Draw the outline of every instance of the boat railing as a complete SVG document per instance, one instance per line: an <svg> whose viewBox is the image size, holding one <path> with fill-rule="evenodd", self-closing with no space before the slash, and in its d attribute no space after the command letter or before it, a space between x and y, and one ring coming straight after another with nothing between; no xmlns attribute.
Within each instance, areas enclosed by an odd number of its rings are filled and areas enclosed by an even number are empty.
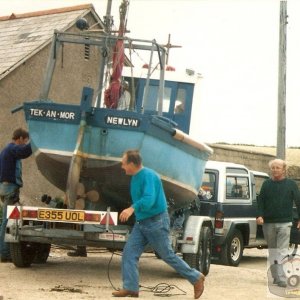
<svg viewBox="0 0 300 300"><path fill-rule="evenodd" d="M158 115L162 115L162 107L164 91L165 70L166 50L163 46L159 44L154 40L135 39L124 36L120 37L121 36L108 35L103 33L101 34L93 32L85 31L75 33L73 32L65 32L55 31L52 41L52 44L42 87L39 99L48 99L49 92L51 84L59 49L61 45L65 43L91 45L105 49L111 49L116 45L117 41L122 40L125 49L146 51L150 51L150 61L148 65L149 70L148 71L145 88L143 102L144 102L149 92L149 84L152 72L152 64L154 53L157 53L160 73L158 96ZM101 100L101 93L104 87L104 81L103 77L100 77L99 84L97 91ZM100 102L98 98L97 102L100 107ZM102 68L102 73L104 73L104 68ZM132 66L132 62L128 63Z"/></svg>
<svg viewBox="0 0 300 300"><path fill-rule="evenodd" d="M75 33L73 32L63 32L55 30L54 35L56 36L56 40L60 42L74 43L81 44L86 44L98 46L106 46L113 47L118 40L124 40L124 48L130 48L138 50L144 50L162 52L166 52L165 47L157 43L156 40L152 40L138 39L125 36L123 37L102 34L102 35L91 33L87 31ZM155 44L155 48L153 50L153 44Z"/></svg>

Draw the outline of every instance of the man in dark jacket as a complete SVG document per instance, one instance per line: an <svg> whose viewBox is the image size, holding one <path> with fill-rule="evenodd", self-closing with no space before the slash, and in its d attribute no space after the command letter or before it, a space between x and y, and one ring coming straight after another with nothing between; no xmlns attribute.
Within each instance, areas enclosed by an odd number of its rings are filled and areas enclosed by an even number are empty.
<svg viewBox="0 0 300 300"><path fill-rule="evenodd" d="M29 139L29 133L25 130L21 128L17 128L13 133L12 142L6 145L0 154L0 198L2 202L2 222L0 230L0 248L1 262L7 262L11 261L10 252L8 245L4 240L5 235L5 231L7 223L7 218L6 214L8 205L13 205L19 201L19 197L20 189L23 185L22 178L22 165L21 160L29 157L32 153L31 145L28 143Z"/></svg>
<svg viewBox="0 0 300 300"><path fill-rule="evenodd" d="M267 242L269 253L269 260L271 267L271 271L274 281L273 283L281 287L285 287L287 286L285 274L282 265L284 259L288 254L290 234L293 218L293 204L296 204L298 212L298 216L300 216L300 196L298 187L295 181L286 178L286 162L280 159L275 159L269 162L269 166L271 171L271 178L264 181L259 196L258 201L257 224L263 225L263 230L264 236ZM298 228L300 228L300 223L298 220Z"/></svg>

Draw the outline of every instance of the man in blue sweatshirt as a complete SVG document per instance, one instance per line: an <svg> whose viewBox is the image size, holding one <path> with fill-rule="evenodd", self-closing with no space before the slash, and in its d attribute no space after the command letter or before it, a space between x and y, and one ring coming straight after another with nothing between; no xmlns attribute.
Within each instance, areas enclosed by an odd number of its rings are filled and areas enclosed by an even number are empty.
<svg viewBox="0 0 300 300"><path fill-rule="evenodd" d="M8 244L4 242L5 232L6 227L7 223L7 218L6 214L8 205L13 205L19 201L19 197L20 189L23 185L22 178L22 165L21 160L29 157L32 153L31 145L28 143L29 139L29 133L25 130L21 128L17 128L13 133L12 142L6 145L0 154L0 198L2 202L2 222L0 230L0 248L1 262L10 262L11 260L9 246Z"/></svg>
<svg viewBox="0 0 300 300"><path fill-rule="evenodd" d="M161 258L194 286L194 298L197 299L202 295L204 288L204 275L195 269L192 268L178 256L173 251L169 238L169 227L170 223L169 218L166 199L161 180L158 174L152 170L143 166L141 157L138 150L129 150L124 153L122 160L122 168L125 170L126 174L131 176L130 190L132 201L132 206L123 210L120 214L119 218L121 222L126 222L134 212L136 221L128 240L124 248L122 258L122 269L123 289L117 291L112 293L114 297L139 297L139 280L138 261L148 243Z"/></svg>

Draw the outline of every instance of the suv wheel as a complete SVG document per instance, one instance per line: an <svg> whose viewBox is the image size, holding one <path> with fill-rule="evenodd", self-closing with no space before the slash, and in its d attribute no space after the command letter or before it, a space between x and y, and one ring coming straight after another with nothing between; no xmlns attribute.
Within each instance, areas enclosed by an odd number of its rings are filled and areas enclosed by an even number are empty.
<svg viewBox="0 0 300 300"><path fill-rule="evenodd" d="M209 272L211 260L211 256L212 236L212 232L210 227L203 227L201 230L198 248L198 252L195 254L187 253L183 253L183 258L190 266L190 267L194 268L198 270L206 276Z"/></svg>
<svg viewBox="0 0 300 300"><path fill-rule="evenodd" d="M234 266L238 266L242 257L244 248L243 237L240 231L236 229L235 229L231 235L228 239L223 249L222 250L221 258L221 262L226 265Z"/></svg>

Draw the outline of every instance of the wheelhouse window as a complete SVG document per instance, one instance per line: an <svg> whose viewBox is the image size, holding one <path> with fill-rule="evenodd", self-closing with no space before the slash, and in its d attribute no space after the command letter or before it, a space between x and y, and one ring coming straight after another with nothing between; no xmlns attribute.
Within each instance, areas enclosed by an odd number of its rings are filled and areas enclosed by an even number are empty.
<svg viewBox="0 0 300 300"><path fill-rule="evenodd" d="M182 88L178 88L175 103L174 110L174 114L183 114L185 110L186 94L186 89Z"/></svg>
<svg viewBox="0 0 300 300"><path fill-rule="evenodd" d="M156 85L151 85L150 84L149 89L148 99L145 99L144 105L144 109L147 111L158 111L158 86ZM163 107L163 112L169 112L171 95L171 88L167 87L164 88ZM145 89L144 91L144 96L145 94Z"/></svg>

